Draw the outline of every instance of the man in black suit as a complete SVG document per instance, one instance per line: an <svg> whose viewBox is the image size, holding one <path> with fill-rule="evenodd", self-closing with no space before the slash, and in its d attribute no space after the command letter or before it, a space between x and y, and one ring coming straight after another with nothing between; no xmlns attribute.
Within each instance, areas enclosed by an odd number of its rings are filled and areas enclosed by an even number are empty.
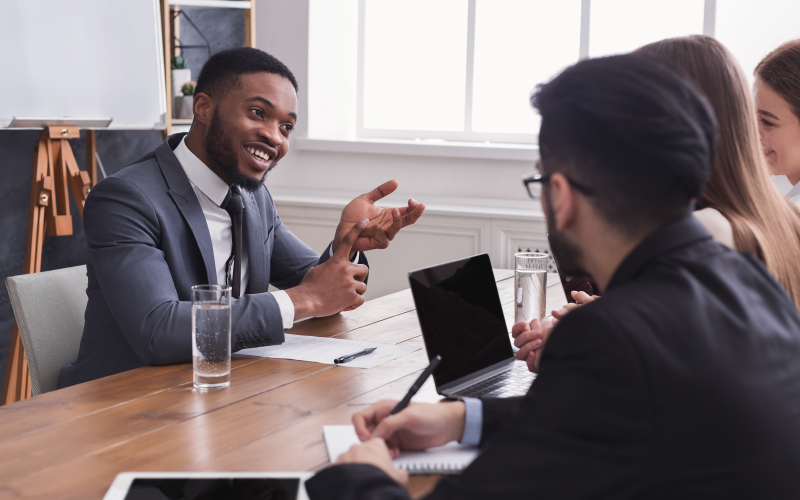
<svg viewBox="0 0 800 500"><path fill-rule="evenodd" d="M790 299L757 259L719 246L689 214L711 169L717 128L711 110L688 82L661 64L638 54L582 61L539 89L532 101L542 116L540 174L525 180L533 197L541 194L553 251L566 274L593 276L604 297L569 313L554 329L541 356L538 378L524 398L411 405L397 415L387 416L395 402L382 401L354 415L354 424L362 441L306 484L311 499L409 498L402 485L408 475L392 466L391 457L402 449L423 449L454 440L480 443L481 454L461 475L444 477L428 498L800 498L800 317Z"/></svg>

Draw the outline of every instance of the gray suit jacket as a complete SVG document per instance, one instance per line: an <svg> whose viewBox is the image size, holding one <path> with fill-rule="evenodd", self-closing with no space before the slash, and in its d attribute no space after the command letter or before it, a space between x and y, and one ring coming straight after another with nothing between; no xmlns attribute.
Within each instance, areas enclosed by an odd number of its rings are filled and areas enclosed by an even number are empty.
<svg viewBox="0 0 800 500"><path fill-rule="evenodd" d="M217 283L211 238L202 209L183 169L173 152L184 134L171 136L155 150L134 164L98 183L87 199L84 212L84 223L87 245L88 302L85 317L85 326L77 359L65 365L60 374L59 387L64 387L147 365L162 365L191 362L191 285ZM270 283L281 289L297 286L309 268L327 260L329 251L323 252L322 257L303 243L281 223L269 191L263 186L254 193L244 192L245 210L243 233L249 260L249 284L245 296L232 302L232 346L234 351L247 347L280 344L285 340L279 305L267 289Z"/></svg>

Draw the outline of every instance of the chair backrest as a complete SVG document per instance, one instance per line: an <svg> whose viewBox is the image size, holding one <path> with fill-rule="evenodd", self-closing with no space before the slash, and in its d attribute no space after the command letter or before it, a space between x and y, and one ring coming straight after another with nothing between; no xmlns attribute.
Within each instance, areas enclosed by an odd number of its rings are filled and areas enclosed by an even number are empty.
<svg viewBox="0 0 800 500"><path fill-rule="evenodd" d="M62 366L77 357L84 326L84 316L88 299L86 293L88 280L85 265L52 271L9 277L5 280L28 363L31 379L33 396L55 390Z"/></svg>

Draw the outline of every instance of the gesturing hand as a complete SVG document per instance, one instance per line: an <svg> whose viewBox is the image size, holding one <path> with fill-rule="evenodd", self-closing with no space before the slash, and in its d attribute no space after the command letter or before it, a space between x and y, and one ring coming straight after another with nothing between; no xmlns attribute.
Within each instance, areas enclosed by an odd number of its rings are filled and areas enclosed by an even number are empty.
<svg viewBox="0 0 800 500"><path fill-rule="evenodd" d="M331 258L324 263L311 268L297 287L286 290L295 308L295 319L328 316L344 310L351 310L360 306L364 301L363 295L368 287L364 282L368 273L368 268L363 265L351 263L348 256L354 243L366 226L368 221L363 219L353 226L348 233L343 236L340 246Z"/></svg>
<svg viewBox="0 0 800 500"><path fill-rule="evenodd" d="M401 229L416 222L424 211L425 205L409 199L407 207L381 208L376 206L375 202L394 192L400 184L395 180L391 180L354 199L343 209L340 222L337 228L333 244L333 251L337 250L342 238L353 226L357 222L365 218L369 220L368 227L362 232L353 245L352 252L386 248L390 242Z"/></svg>

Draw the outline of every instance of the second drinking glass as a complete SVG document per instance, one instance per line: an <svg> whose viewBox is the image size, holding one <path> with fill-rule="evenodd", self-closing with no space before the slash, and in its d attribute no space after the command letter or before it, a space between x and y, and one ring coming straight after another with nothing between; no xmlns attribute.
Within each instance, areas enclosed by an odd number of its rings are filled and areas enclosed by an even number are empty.
<svg viewBox="0 0 800 500"><path fill-rule="evenodd" d="M515 253L515 272L514 276L515 286L515 322L529 322L535 318L541 320L545 318L546 304L547 274L548 255L543 253Z"/></svg>

